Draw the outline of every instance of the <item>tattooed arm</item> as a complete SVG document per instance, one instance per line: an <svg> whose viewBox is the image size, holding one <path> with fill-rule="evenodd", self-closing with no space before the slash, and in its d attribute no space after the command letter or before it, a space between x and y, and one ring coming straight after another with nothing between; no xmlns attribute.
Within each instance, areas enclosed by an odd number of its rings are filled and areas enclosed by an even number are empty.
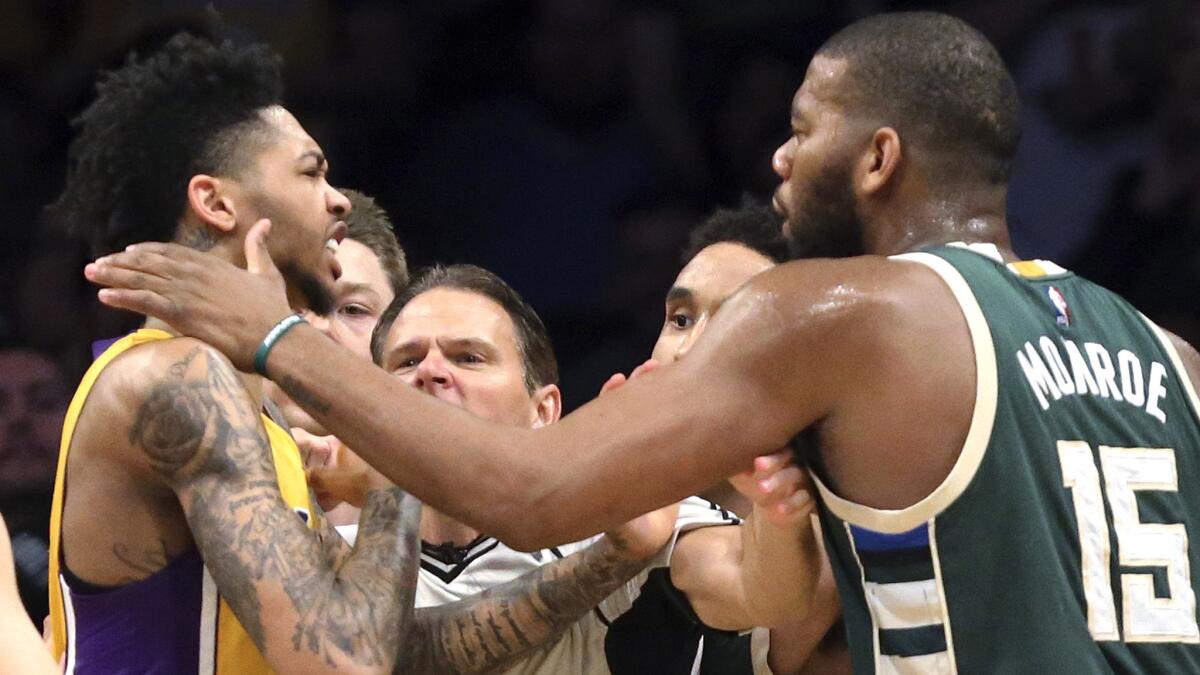
<svg viewBox="0 0 1200 675"><path fill-rule="evenodd" d="M398 661L397 672L416 674L459 675L496 672L514 664L534 651L551 646L559 635L641 571L671 537L679 509L672 506L642 516L626 524L573 555L552 562L500 586L453 603L417 609ZM349 548L318 506L314 506L319 535L324 542L339 541L341 547L325 545L330 560L338 560Z"/></svg>
<svg viewBox="0 0 1200 675"><path fill-rule="evenodd" d="M411 615L417 563L416 537L420 511L419 503L396 488L372 491L365 503L356 547L336 566L324 546L281 499L269 445L257 409L230 363L214 351L188 338L155 344L145 372L163 374L140 379L141 385L128 393L137 412L129 434L130 444L177 495L194 540L223 597L274 670L287 673L344 672L390 673Z"/></svg>
<svg viewBox="0 0 1200 675"><path fill-rule="evenodd" d="M567 629L645 567L650 557L631 553L619 537L605 536L584 550L541 567L505 584L453 603L416 610L412 633L400 655L397 671L408 674L455 675L499 672L535 651L549 646Z"/></svg>

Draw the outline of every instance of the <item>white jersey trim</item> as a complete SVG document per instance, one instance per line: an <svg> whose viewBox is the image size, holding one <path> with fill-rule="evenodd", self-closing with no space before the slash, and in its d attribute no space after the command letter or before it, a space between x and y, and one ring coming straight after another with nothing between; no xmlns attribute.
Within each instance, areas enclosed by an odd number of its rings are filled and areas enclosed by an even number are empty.
<svg viewBox="0 0 1200 675"><path fill-rule="evenodd" d="M951 622L949 614L949 600L944 587L943 573L936 536L936 521L930 521L928 531L932 565L935 576L937 593L941 611L940 619L942 620L946 644L946 649L944 653L948 659L948 669L941 672L957 674L957 668Z"/></svg>
<svg viewBox="0 0 1200 675"><path fill-rule="evenodd" d="M950 263L935 255L927 253L911 253L894 256L890 259L915 262L927 266L940 276L954 294L968 326L974 351L976 371L976 394L970 427L959 456L951 470L939 486L917 503L904 509L878 509L855 503L837 496L813 473L813 479L827 507L843 521L883 533L896 534L909 531L931 520L951 505L966 489L981 464L991 437L996 411L998 392L996 357L990 329L977 301L964 278Z"/></svg>
<svg viewBox="0 0 1200 675"><path fill-rule="evenodd" d="M1185 390L1190 403L1194 419L1200 422L1200 400L1195 389L1188 372L1172 341L1165 331L1147 317L1139 312L1139 315L1159 340Z"/></svg>
<svg viewBox="0 0 1200 675"><path fill-rule="evenodd" d="M769 665L770 633L770 629L762 627L756 627L751 630L751 653L752 659L753 675L774 675Z"/></svg>
<svg viewBox="0 0 1200 675"><path fill-rule="evenodd" d="M76 630L73 603L70 589L63 575L60 573L58 581L61 590L65 622L66 638L65 642L66 656L64 675L74 675L76 663Z"/></svg>

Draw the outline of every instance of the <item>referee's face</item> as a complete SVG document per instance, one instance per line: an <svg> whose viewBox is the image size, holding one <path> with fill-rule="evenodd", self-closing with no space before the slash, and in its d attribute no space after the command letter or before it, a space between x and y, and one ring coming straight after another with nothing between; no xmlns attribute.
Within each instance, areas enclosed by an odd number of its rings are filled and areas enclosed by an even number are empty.
<svg viewBox="0 0 1200 675"><path fill-rule="evenodd" d="M440 286L419 295L406 304L391 327L381 362L386 370L415 388L485 419L515 426L533 426L539 418L541 389L532 396L524 385L524 368L512 320L501 306L489 298L473 292Z"/></svg>

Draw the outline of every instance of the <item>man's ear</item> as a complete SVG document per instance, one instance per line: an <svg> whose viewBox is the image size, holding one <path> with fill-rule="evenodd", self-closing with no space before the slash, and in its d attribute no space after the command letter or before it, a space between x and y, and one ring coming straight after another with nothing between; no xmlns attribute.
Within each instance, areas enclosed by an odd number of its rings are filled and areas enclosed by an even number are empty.
<svg viewBox="0 0 1200 675"><path fill-rule="evenodd" d="M899 134L892 127L881 127L873 133L866 151L860 159L857 169L858 176L857 185L860 193L864 195L876 194L894 182L903 159L903 149Z"/></svg>
<svg viewBox="0 0 1200 675"><path fill-rule="evenodd" d="M532 397L535 405L532 423L533 428L540 428L558 421L562 413L562 402L560 389L554 384L549 384L541 387L535 391Z"/></svg>
<svg viewBox="0 0 1200 675"><path fill-rule="evenodd" d="M189 208L202 223L223 233L231 233L236 227L237 220L233 201L228 193L229 185L218 178L204 174L196 174L188 181L187 196Z"/></svg>

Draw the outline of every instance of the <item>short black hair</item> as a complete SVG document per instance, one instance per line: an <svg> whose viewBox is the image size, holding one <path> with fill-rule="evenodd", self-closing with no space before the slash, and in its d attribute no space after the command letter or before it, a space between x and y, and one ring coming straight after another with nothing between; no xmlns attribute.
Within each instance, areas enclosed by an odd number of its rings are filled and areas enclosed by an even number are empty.
<svg viewBox="0 0 1200 675"><path fill-rule="evenodd" d="M352 207L351 212L344 217L347 227L347 237L364 245L377 256L384 271L388 278L393 294L398 295L410 281L405 251L398 241L392 224L386 212L370 196L355 190L338 188L349 201Z"/></svg>
<svg viewBox="0 0 1200 675"><path fill-rule="evenodd" d="M900 135L934 157L932 166L940 182L953 182L959 178L1003 185L1008 179L1019 139L1019 104L1015 85L996 48L978 31L957 18L935 12L898 12L871 16L855 22L834 35L817 51L818 55L847 61L847 102L854 113L894 127Z"/></svg>
<svg viewBox="0 0 1200 675"><path fill-rule="evenodd" d="M783 216L768 205L760 204L747 197L738 208L719 208L690 232L689 242L682 255L682 262L686 264L704 249L712 245L725 242L739 244L761 254L776 263L788 260L788 245L782 234Z"/></svg>
<svg viewBox="0 0 1200 675"><path fill-rule="evenodd" d="M185 202L187 182L199 173L236 176L248 168L252 151L264 144L269 123L260 115L263 109L281 102L283 88L279 58L262 46L238 47L229 42L218 44L183 32L171 38L161 49L142 58L132 53L123 67L100 76L96 98L73 123L79 132L69 147L66 186L55 207L73 233L89 240L96 255L116 251L133 242L146 240L167 241L175 238Z"/></svg>
<svg viewBox="0 0 1200 675"><path fill-rule="evenodd" d="M502 307L513 323L524 369L524 384L531 395L538 387L558 383L558 366L548 333L541 319L529 304L501 278L486 269L469 264L455 264L447 266L436 265L419 272L411 282L394 300L382 315L373 332L371 343L372 356L377 365L382 365L387 336L397 316L409 302L426 292L439 288L450 288L472 292L490 299Z"/></svg>

